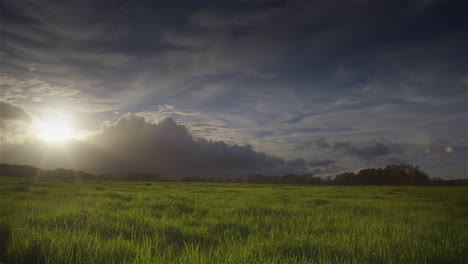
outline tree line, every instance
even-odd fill
[[[389,165],[383,168],[371,168],[362,170],[355,174],[353,173],[345,173],[337,175],[333,180],[334,183],[340,185],[427,185],[431,182],[429,176],[423,171],[418,168],[420,167],[404,164],[399,165]]]
[[[171,181],[194,182],[219,182],[277,184],[320,185],[422,185],[445,186],[468,186],[468,179],[445,180],[440,178],[430,178],[429,175],[416,166],[406,164],[392,165],[388,165],[382,168],[375,168],[363,169],[356,173],[348,172],[339,174],[334,177],[319,177],[312,174],[290,174],[279,176],[273,176],[258,174],[250,175],[244,178],[228,178],[188,177],[181,178],[176,180],[162,177],[159,173],[130,173],[118,176],[109,174],[94,175],[83,171],[66,169],[61,168],[53,170],[46,170],[26,165],[0,164],[0,177],[53,178],[75,180],[116,180],[139,181]]]
[[[95,179],[96,177],[92,174],[83,171],[66,169],[61,168],[53,170],[46,170],[26,165],[0,164],[0,176],[5,177],[15,177],[38,178],[50,178],[71,179],[75,179],[86,180]]]

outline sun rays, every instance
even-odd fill
[[[38,137],[44,141],[52,143],[63,142],[73,137],[73,132],[71,122],[67,119],[55,117],[49,117],[40,121],[38,125]]]

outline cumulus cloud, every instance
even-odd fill
[[[62,147],[66,149],[66,158],[58,147],[44,147],[42,142],[34,141],[26,141],[20,146],[3,146],[2,151],[2,162],[18,162],[45,167],[73,167],[97,173],[111,172],[115,173],[136,172],[157,172],[167,176],[209,176],[213,177],[244,176],[253,173],[273,174],[294,173],[299,173],[307,171],[307,164],[303,159],[287,160],[256,151],[249,145],[232,145],[219,141],[211,141],[201,138],[194,138],[185,126],[178,124],[171,118],[167,118],[156,124],[148,123],[144,118],[129,113],[113,124],[103,127],[101,132],[84,142],[74,141]]]

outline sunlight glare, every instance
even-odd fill
[[[70,124],[66,120],[57,118],[49,118],[42,121],[39,125],[39,137],[44,140],[48,142],[61,142],[72,137],[72,133]]]

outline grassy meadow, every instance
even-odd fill
[[[0,178],[0,262],[7,263],[296,263],[468,263],[468,187],[351,187],[197,183],[90,181],[32,180],[26,179]]]

